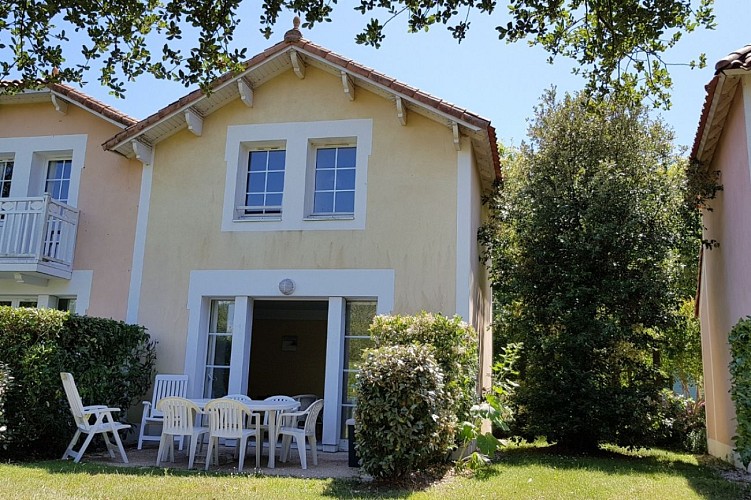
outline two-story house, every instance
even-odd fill
[[[353,406],[352,387],[362,348],[368,345],[367,324],[376,313],[415,313],[423,310],[461,316],[479,332],[483,385],[489,383],[491,355],[491,295],[485,267],[479,257],[477,230],[484,219],[481,197],[501,175],[495,132],[489,121],[304,40],[295,28],[280,42],[247,61],[243,72],[218,78],[208,96],[198,89],[111,137],[103,147],[142,164],[138,211],[126,319],[146,326],[158,343],[158,370],[190,375],[190,396],[211,397],[238,392],[258,398],[274,394],[314,394],[325,399],[322,443],[325,450],[337,450]]]
[[[108,138],[137,121],[66,85],[52,85],[17,94],[0,93],[0,305],[57,308],[84,314],[123,320],[126,314],[141,178],[140,163],[103,150],[101,144]],[[0,82],[0,86],[9,86],[14,82]]]

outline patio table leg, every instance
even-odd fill
[[[269,441],[269,455],[268,468],[275,468],[275,460],[276,446],[278,438],[278,431],[276,423],[276,418],[277,412],[273,410],[268,411],[269,419],[268,417]]]

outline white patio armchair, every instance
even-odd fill
[[[72,374],[65,372],[60,372],[62,382],[77,429],[64,454],[62,459],[73,458],[75,463],[79,462],[95,434],[101,434],[104,440],[111,458],[115,457],[115,447],[108,437],[108,433],[112,434],[124,463],[129,463],[117,431],[130,428],[130,425],[115,421],[111,412],[120,412],[119,408],[109,407],[105,405],[97,405],[83,406],[81,399]],[[73,449],[83,433],[87,435],[84,441],[77,452]]]
[[[297,402],[297,400],[290,396],[282,395],[276,395],[274,396],[270,396],[264,399],[264,401],[283,402]],[[270,437],[271,435],[268,424],[269,417],[268,412],[264,414],[263,421],[260,426],[260,438],[263,442],[264,433],[268,433]],[[270,453],[275,453],[276,443],[271,443],[269,439],[269,447]],[[277,427],[281,423],[277,417],[276,421]]]
[[[144,408],[139,434],[138,444],[137,449],[142,449],[143,441],[160,441],[162,434],[151,434],[147,433],[151,426],[157,425],[161,425],[163,421],[163,416],[157,407],[157,404],[160,399],[167,397],[180,397],[185,398],[187,394],[188,375],[180,375],[158,374],[155,379],[152,400],[143,402]],[[182,436],[179,439],[179,449],[183,450],[183,445]]]
[[[280,415],[281,421],[278,433],[282,436],[282,445],[280,461],[285,463],[287,460],[292,438],[295,438],[301,463],[302,469],[307,469],[306,437],[310,444],[312,457],[314,465],[318,465],[317,456],[316,424],[319,415],[323,407],[324,399],[319,399],[311,404],[305,411],[289,412],[285,412]],[[305,426],[299,429],[297,422],[304,417]]]
[[[181,438],[186,435],[189,439],[189,456],[188,469],[193,468],[197,446],[200,451],[200,442],[203,435],[208,433],[209,429],[196,424],[196,416],[202,413],[198,405],[184,398],[178,397],[167,397],[159,400],[157,407],[163,416],[161,437],[155,465],[158,466],[168,450],[170,462],[174,462],[174,441],[176,437]]]
[[[235,451],[239,451],[238,472],[242,472],[249,437],[256,437],[256,469],[260,464],[260,456],[261,444],[259,440],[260,432],[259,427],[260,415],[251,412],[246,405],[241,402],[225,398],[213,400],[206,404],[204,411],[209,416],[209,441],[205,468],[207,471],[213,457],[214,463],[218,464],[219,439],[239,440]],[[250,428],[246,428],[245,423],[250,416],[251,422],[255,422]]]

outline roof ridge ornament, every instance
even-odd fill
[[[300,20],[299,16],[295,16],[293,20],[293,28],[285,33],[284,37],[284,41],[292,43],[298,41],[302,38],[302,34],[299,28],[301,20]]]

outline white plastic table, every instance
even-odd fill
[[[289,411],[299,409],[300,403],[296,401],[289,402],[277,401],[253,400],[249,403],[241,402],[251,411],[255,413],[265,412],[268,416],[269,440],[269,453],[268,468],[275,468],[275,462],[276,444],[278,440],[278,435],[277,414],[282,411]],[[212,399],[199,398],[191,398],[189,399],[202,409]]]

